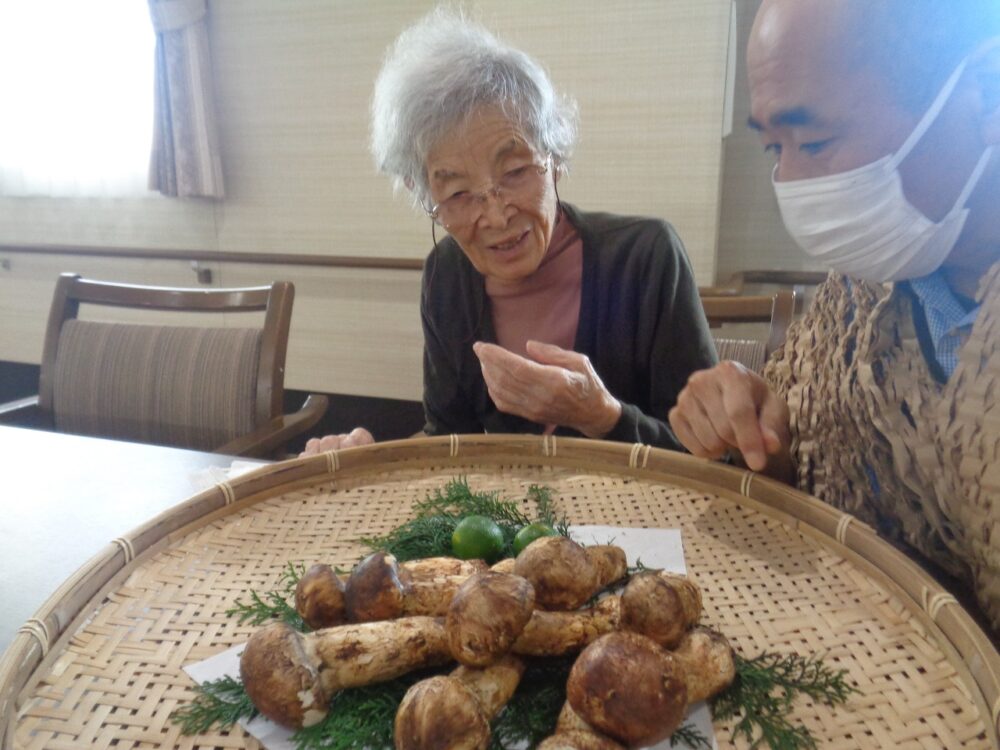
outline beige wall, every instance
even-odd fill
[[[738,45],[734,97],[734,130],[724,141],[724,162],[718,247],[717,276],[720,281],[741,270],[763,270],[774,269],[791,270],[820,269],[794,243],[783,227],[770,179],[774,162],[772,156],[765,153],[757,135],[746,126],[750,106],[745,57],[747,41],[754,16],[762,0],[737,0]]]
[[[392,197],[388,181],[375,174],[366,148],[368,99],[383,51],[398,32],[429,9],[433,3],[401,0],[211,0],[212,47],[219,100],[228,198],[220,203],[150,197],[138,200],[0,199],[0,244],[58,244],[254,252],[423,257],[431,244],[428,220],[414,214],[405,199]],[[578,98],[582,119],[582,136],[570,176],[559,185],[563,198],[588,208],[662,216],[673,222],[686,242],[698,279],[707,284],[715,278],[722,154],[721,136],[730,0],[634,0],[612,3],[589,0],[484,0],[466,5],[489,25],[545,63],[559,88]],[[298,287],[287,378],[290,387],[399,398],[419,398],[421,341],[417,306],[419,275],[413,272],[382,272],[220,263],[216,268],[216,282],[227,286],[288,277]],[[0,277],[0,359],[37,362],[55,270],[71,270],[154,283],[195,283],[194,274],[179,263],[164,277],[162,263],[45,259],[19,253]]]

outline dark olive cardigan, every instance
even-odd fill
[[[561,205],[583,240],[583,264],[581,302],[574,350],[587,355],[609,391],[622,402],[622,416],[606,439],[680,449],[666,416],[692,372],[715,365],[717,358],[692,271],[679,237],[666,221],[583,212],[565,203]],[[424,384],[425,432],[431,435],[455,433],[541,433],[544,426],[497,410],[490,398],[472,344],[476,341],[496,342],[484,280],[450,236],[431,252],[423,273],[421,311],[425,341]],[[580,435],[575,430],[559,427],[557,435]]]

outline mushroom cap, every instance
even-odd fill
[[[535,594],[532,585],[521,576],[485,571],[469,577],[457,590],[448,609],[446,627],[449,644],[453,657],[462,664],[470,666],[487,666],[508,651],[531,618],[535,605]]]
[[[655,744],[673,733],[683,721],[687,705],[687,689],[681,670],[670,653],[663,649],[651,639],[633,632],[622,631],[605,635],[584,649],[571,670],[567,685],[567,698],[574,711],[595,730],[629,746],[646,746]]]
[[[315,564],[306,571],[297,584],[295,592],[295,604],[296,610],[310,628],[316,629],[338,625],[347,621],[345,594],[345,583],[328,564]]]
[[[548,536],[539,538],[527,546],[515,560],[514,573],[527,579],[535,589],[536,603],[540,608],[551,610],[574,610],[585,604],[594,594],[598,585],[597,570],[583,547],[576,542],[564,536]]]
[[[673,648],[700,616],[702,607],[700,591],[694,583],[685,577],[657,571],[644,571],[631,578],[621,595],[621,627],[649,637],[665,648]]]
[[[398,563],[393,555],[383,552],[376,552],[366,557],[356,566],[346,584],[345,599],[348,618],[353,622],[369,622],[382,620],[395,619],[403,614],[407,585],[401,577]]]
[[[240,676],[248,695],[262,715],[283,726],[293,728],[313,725],[325,718],[329,697],[324,691],[316,668],[308,657],[301,635],[285,623],[272,623],[253,633],[240,657]]]
[[[616,545],[590,545],[585,547],[585,551],[597,571],[598,585],[603,588],[625,577],[627,573],[627,558],[624,550]]]
[[[450,676],[435,676],[416,683],[408,690],[398,708],[394,724],[394,742],[397,750],[484,750],[489,746],[490,734],[489,724],[474,693],[460,680]]]

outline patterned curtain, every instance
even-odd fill
[[[155,123],[149,182],[149,188],[168,196],[224,198],[224,190],[217,123],[215,114],[208,34],[206,23],[207,0],[149,0],[150,12],[157,39],[156,49]]]

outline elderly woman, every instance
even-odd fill
[[[527,55],[502,43],[482,27],[440,9],[404,32],[391,47],[376,84],[372,107],[372,150],[379,169],[410,191],[416,205],[449,235],[434,245],[424,269],[421,310],[424,333],[424,403],[427,435],[486,432],[567,434],[680,448],[665,418],[691,373],[716,363],[716,355],[687,258],[678,236],[665,221],[586,212],[559,200],[557,185],[565,172],[576,134],[574,107],[557,96],[545,71]],[[367,433],[312,441],[309,452],[366,441]]]

